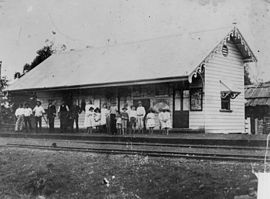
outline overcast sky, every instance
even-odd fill
[[[255,54],[259,61],[257,67],[253,66],[252,72],[253,76],[263,78],[265,81],[270,79],[270,58],[269,54],[270,46],[270,0],[45,0],[0,0],[0,58],[3,62],[2,73],[11,78],[16,71],[22,72],[23,65],[32,61],[35,56],[35,52],[45,45],[45,39],[53,40],[57,46],[62,44],[66,45],[68,49],[80,49],[88,46],[101,46],[146,39],[192,31],[199,31],[219,28],[232,26],[232,22],[237,22],[237,25]]]

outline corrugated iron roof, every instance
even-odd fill
[[[270,84],[268,83],[263,83],[259,85],[253,85],[245,86],[245,97],[247,101],[245,105],[248,106],[261,106],[265,105],[266,106],[270,106]]]
[[[86,49],[54,54],[7,88],[6,90],[12,91],[34,89],[46,89],[76,86],[103,84],[118,82],[135,81],[149,80],[163,78],[179,77],[188,76],[224,38],[228,33],[228,29],[220,29],[211,31],[197,32],[187,34],[170,36],[149,40],[103,47]]]
[[[254,98],[252,99],[247,99],[247,103],[246,101],[245,106],[270,106],[270,98]]]
[[[254,86],[250,87],[252,86],[245,87],[245,97],[246,99],[253,98],[270,98],[270,85],[266,86],[265,85],[262,85],[258,86]]]

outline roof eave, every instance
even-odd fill
[[[77,85],[69,86],[51,87],[35,88],[19,89],[15,89],[11,90],[7,89],[4,91],[9,92],[18,92],[37,91],[50,91],[63,90],[82,89],[101,88],[109,87],[128,86],[137,85],[150,84],[167,83],[183,81],[188,81],[188,76],[176,76],[178,77],[173,77],[159,78],[153,79],[135,80],[131,81],[113,82],[97,84],[91,84]]]

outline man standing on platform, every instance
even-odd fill
[[[53,105],[53,100],[49,100],[49,102],[47,112],[47,117],[49,125],[49,132],[52,133],[54,132],[54,123],[56,115],[56,108],[54,104]]]
[[[74,102],[72,106],[71,107],[70,111],[71,117],[71,123],[70,123],[72,131],[73,133],[74,125],[74,121],[76,125],[76,132],[79,132],[79,127],[78,123],[79,115],[81,112],[81,108]]]
[[[118,111],[118,109],[115,102],[113,102],[110,107],[110,131],[112,134],[113,135],[117,134],[116,123],[116,115]]]
[[[36,133],[38,133],[38,131],[41,131],[42,127],[42,118],[44,113],[45,115],[45,112],[44,108],[41,106],[41,102],[39,101],[37,101],[37,104],[33,110],[35,118]]]
[[[68,123],[69,111],[69,109],[65,102],[63,101],[58,110],[58,114],[60,121],[60,129],[61,133],[62,133],[66,132]]]
[[[136,109],[137,115],[137,122],[139,134],[140,132],[143,133],[144,123],[144,118],[146,113],[145,109],[142,105],[142,103],[140,100],[138,103],[137,111]]]
[[[32,113],[32,109],[30,108],[28,103],[25,103],[24,114],[24,120],[26,132],[30,131],[28,130],[32,131],[31,118]]]

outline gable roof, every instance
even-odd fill
[[[240,45],[245,46],[242,48],[243,59],[252,59],[253,62],[257,60],[245,42],[243,42],[242,36],[238,29],[234,28],[228,33],[227,27],[221,29],[211,30],[179,35],[173,35],[154,39],[103,47],[91,48],[54,54],[40,64],[11,85],[6,90],[11,91],[62,88],[105,85],[109,85],[113,83],[137,82],[151,80],[156,80],[170,78],[178,79],[192,77],[200,68],[202,64],[216,48],[230,39],[234,33],[240,41]]]

